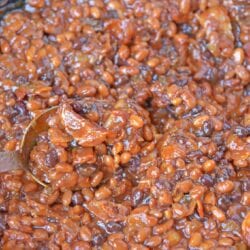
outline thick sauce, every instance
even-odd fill
[[[18,150],[24,130],[32,119],[46,108],[59,105],[58,112],[48,118],[49,130],[39,135],[30,156],[30,164],[33,174],[52,188],[46,191],[21,169],[0,174],[0,249],[79,250],[86,249],[122,250],[127,249],[138,250],[157,249],[162,250],[209,249],[228,250],[235,249],[246,250],[250,244],[250,81],[250,26],[240,16],[248,15],[249,7],[245,1],[194,0],[28,0],[24,10],[10,13],[1,21],[0,30],[0,147],[2,151]]]

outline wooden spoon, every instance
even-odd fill
[[[29,168],[29,159],[32,148],[35,147],[36,139],[41,132],[47,131],[49,127],[47,121],[48,117],[56,112],[58,106],[55,106],[44,111],[30,122],[25,132],[20,145],[20,151],[0,152],[0,173],[17,169],[23,169],[29,173],[33,178],[36,182],[45,187],[49,186],[43,182],[36,177],[31,172]]]

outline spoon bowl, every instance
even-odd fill
[[[36,140],[39,134],[43,132],[48,130],[49,128],[47,121],[50,115],[53,115],[57,110],[59,106],[54,106],[54,107],[44,110],[42,113],[32,120],[26,129],[20,145],[20,151],[4,152],[0,152],[0,173],[12,170],[19,169],[23,169],[29,173],[35,181],[44,187],[48,188],[48,185],[43,182],[36,177],[31,172],[29,168],[29,160],[31,151],[36,144]]]

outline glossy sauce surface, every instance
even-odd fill
[[[53,189],[47,191],[22,170],[16,170],[0,174],[0,249],[42,249],[61,250],[75,249],[136,250],[233,249],[246,250],[250,244],[250,168],[250,111],[250,26],[238,14],[247,16],[249,8],[243,1],[197,0],[180,0],[176,1],[160,0],[59,0],[28,0],[24,10],[14,12],[5,16],[0,25],[0,151],[17,151],[25,129],[31,120],[43,110],[58,105],[59,109],[47,119],[49,129],[38,136],[36,144],[30,154],[30,163],[33,174]]]

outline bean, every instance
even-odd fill
[[[241,48],[236,48],[233,53],[233,58],[235,63],[238,64],[242,64],[244,60],[244,50]]]
[[[149,234],[150,236],[151,230],[149,227],[142,227],[140,228],[139,228],[137,233],[135,237],[136,242],[141,243],[145,241],[148,236]]]
[[[166,222],[162,224],[156,225],[153,229],[153,233],[159,235],[157,234],[162,234],[166,232],[171,229],[174,223],[175,222],[171,219]]]
[[[77,241],[72,244],[72,249],[74,250],[83,249],[86,250],[84,249],[89,250],[91,249],[91,248],[90,244],[86,242],[82,241]]]
[[[190,11],[191,5],[191,1],[189,0],[181,0],[180,3],[180,12],[184,14],[188,14]]]
[[[98,186],[101,182],[104,176],[103,172],[99,171],[95,173],[91,180],[91,186],[94,187]]]
[[[54,203],[55,203],[59,196],[59,192],[56,190],[51,193],[49,193],[49,195],[47,197],[45,196],[46,201],[43,200],[43,203],[47,203],[46,202],[50,205]]]
[[[195,127],[201,127],[204,122],[207,121],[208,121],[209,117],[210,116],[204,115],[202,116],[200,116],[194,119],[193,124]]]
[[[128,152],[123,152],[120,157],[120,160],[121,164],[125,164],[129,162],[131,158],[131,154]]]
[[[110,169],[113,170],[115,168],[115,164],[114,159],[112,156],[108,155],[104,155],[103,157],[103,161],[106,166]]]
[[[41,8],[44,7],[45,3],[45,1],[43,0],[28,0],[28,3],[32,6],[37,8]]]
[[[135,55],[135,59],[140,62],[147,58],[147,57],[149,53],[150,52],[146,49],[142,49],[138,51]]]
[[[135,67],[129,66],[122,66],[121,68],[120,66],[119,72],[121,72],[119,73],[123,75],[134,76],[139,74],[139,69]]]
[[[94,197],[93,191],[92,191],[89,189],[86,188],[82,190],[82,194],[84,199],[87,201],[89,201],[93,199]]]
[[[97,200],[101,200],[109,198],[112,194],[111,190],[107,187],[105,186],[101,186],[95,193],[95,197]]]
[[[71,204],[72,195],[72,191],[70,190],[66,190],[68,191],[65,191],[62,197],[62,202],[64,206],[69,206],[70,202]]]
[[[49,188],[44,188],[22,169],[0,173],[0,249],[50,249],[55,250],[102,249],[106,250],[119,249],[145,250],[152,249],[246,249],[249,244],[249,216],[248,208],[250,204],[249,159],[249,131],[250,34],[244,18],[248,9],[242,1],[202,1],[181,0],[177,1],[145,0],[102,0],[86,1],[80,0],[60,1],[26,0],[22,9],[5,14],[0,23],[0,150],[5,151],[19,151],[27,154],[26,147],[22,148],[22,138],[30,122],[48,108],[59,106],[38,124],[28,143],[32,148],[29,158],[29,169],[36,178],[46,183]]]
[[[79,96],[86,97],[91,97],[95,96],[97,91],[95,87],[94,86],[86,85],[82,85],[77,88],[77,92],[76,92]]]
[[[181,192],[186,193],[188,193],[191,189],[193,186],[193,184],[191,180],[187,180],[177,183],[176,189],[177,187]]]
[[[33,238],[38,241],[45,241],[49,239],[49,237],[48,232],[42,229],[35,229],[33,233]]]
[[[193,232],[195,233],[192,233],[189,241],[189,246],[192,247],[199,247],[202,242],[202,237],[201,233],[197,232]]]
[[[159,236],[153,236],[151,237],[144,242],[145,245],[149,247],[155,247],[159,245],[160,245],[160,244],[162,240],[163,239]]]
[[[241,203],[244,205],[249,206],[250,204],[250,192],[248,191],[246,192],[244,192],[242,196]]]
[[[166,239],[167,239],[170,246],[174,246],[178,244],[181,239],[181,236],[179,232],[173,229],[169,230],[166,234]]]
[[[108,84],[113,85],[113,84],[115,80],[111,73],[110,73],[107,71],[105,71],[102,76],[103,80],[107,82]]]
[[[113,249],[118,250],[127,250],[129,249],[127,243],[120,239],[115,239],[117,240],[114,240],[113,244],[112,242]]]
[[[80,238],[84,241],[90,242],[92,239],[92,234],[90,229],[86,226],[82,226],[80,229],[79,235],[80,233]]]
[[[215,187],[217,192],[221,193],[222,194],[230,193],[232,192],[234,188],[234,184],[233,182],[229,180],[225,180],[225,181],[217,183],[216,187]]]
[[[156,58],[152,58],[148,60],[147,65],[152,68],[154,68],[160,64],[160,59],[155,57]]]
[[[71,165],[67,163],[57,163],[55,167],[57,172],[62,173],[69,173],[73,171],[73,169],[72,165]]]
[[[56,181],[55,186],[63,189],[71,188],[71,187],[75,186],[78,180],[78,175],[74,172],[72,173],[67,173],[63,175],[63,177],[57,180]]]
[[[122,45],[119,49],[118,54],[121,59],[125,60],[129,57],[130,53],[129,49],[126,45]]]
[[[131,126],[132,126],[138,129],[143,127],[144,123],[141,117],[140,117],[136,115],[131,115],[130,118],[130,122]]]
[[[211,172],[215,169],[216,165],[215,161],[213,160],[208,160],[203,163],[203,168],[204,172]]]
[[[218,243],[220,244],[218,245],[225,246],[232,246],[234,242],[231,238],[221,238]]]
[[[217,207],[215,206],[213,206],[211,210],[212,213],[216,219],[220,222],[222,222],[226,220],[226,217],[223,211]]]
[[[90,10],[90,12],[93,18],[98,19],[101,17],[101,12],[99,8],[97,7],[91,7]]]

